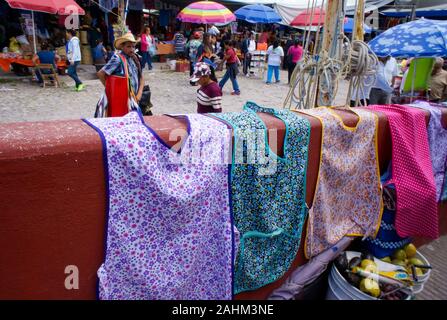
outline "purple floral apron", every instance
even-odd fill
[[[206,299],[232,299],[234,245],[233,226],[230,208],[228,172],[229,168],[227,158],[231,141],[231,132],[226,125],[214,119],[200,115],[187,115],[189,135],[183,141],[179,152],[172,151],[143,120],[138,112],[132,112],[121,118],[90,119],[85,121],[97,131],[102,138],[105,156],[109,205],[105,261],[98,270],[100,299],[183,299],[187,300]]]
[[[423,101],[417,101],[408,105],[410,106],[430,111],[430,121],[428,127],[428,135],[431,159],[433,168],[433,171],[435,179],[437,199],[440,199],[443,186],[444,178],[446,173],[447,155],[447,130],[442,127],[442,113],[441,108],[430,105],[430,103]]]

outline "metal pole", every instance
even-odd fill
[[[412,10],[411,14],[410,21],[414,21],[416,17],[416,4],[413,4],[412,6]]]
[[[364,32],[363,27],[364,21],[365,5],[365,1],[363,0],[358,0],[357,3],[356,11],[354,19],[354,27],[353,40],[358,40],[363,41],[364,39]]]
[[[128,10],[129,0],[127,0],[126,3],[124,15],[124,25],[126,25],[126,22]]]
[[[35,27],[34,15],[34,11],[31,11],[32,18],[33,30],[33,39],[34,49],[34,53],[37,54],[36,36]]]
[[[414,67],[412,77],[411,91],[410,102],[411,103],[413,102],[414,88],[414,83],[416,75],[417,67],[417,58],[414,58],[412,62],[411,63],[415,62],[414,63]],[[410,68],[411,70],[411,65]]]

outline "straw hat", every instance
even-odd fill
[[[120,37],[115,40],[114,45],[116,49],[121,49],[122,45],[126,42],[130,42],[135,43],[137,42],[132,33],[129,32],[124,35]]]

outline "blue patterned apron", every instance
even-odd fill
[[[305,202],[308,149],[310,134],[310,124],[308,120],[292,112],[261,107],[249,101],[245,106],[243,112],[212,114],[232,125],[234,132],[233,161],[231,176],[232,204],[235,224],[241,235],[240,246],[236,261],[235,272],[235,294],[259,288],[275,281],[287,271],[296,256],[300,244],[302,229],[308,210]],[[267,128],[256,112],[265,112],[276,116],[286,124],[286,132],[284,142],[284,157],[279,157],[272,152],[267,141]],[[253,162],[254,154],[257,158]]]

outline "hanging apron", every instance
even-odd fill
[[[309,213],[305,251],[307,257],[312,258],[335,244],[345,236],[375,236],[379,228],[383,209],[378,159],[377,144],[378,117],[374,114],[364,110],[347,108],[359,116],[359,120],[355,128],[347,127],[343,122],[341,118],[332,108],[321,107],[307,111],[299,111],[318,118],[322,124],[322,133],[319,172],[313,203]]]
[[[123,55],[119,54],[118,55],[120,58],[123,65],[124,74],[123,76],[115,75],[111,75],[106,77],[106,81],[105,90],[108,105],[107,108],[107,117],[120,117],[126,115],[130,110],[129,101],[134,94],[130,82],[127,61]]]
[[[384,209],[379,230],[375,239],[369,238],[365,239],[362,243],[362,246],[375,257],[380,259],[389,256],[391,257],[394,252],[398,249],[402,248],[413,240],[409,237],[403,238],[398,236],[395,228],[396,198],[395,188],[394,184],[388,183],[391,176],[391,163],[390,163],[386,172],[381,177],[381,185],[382,183]]]
[[[308,145],[310,136],[310,124],[308,120],[288,111],[282,111],[260,107],[248,101],[241,113],[217,113],[213,115],[229,123],[234,129],[233,163],[231,176],[232,198],[232,206],[235,224],[241,235],[239,251],[236,261],[235,280],[235,294],[246,291],[257,289],[277,280],[288,270],[298,251],[300,243],[302,230],[307,214],[307,208],[305,202]],[[266,126],[255,112],[267,112],[280,118],[286,125],[286,133],[284,141],[284,157],[279,157],[272,152],[268,144]]]
[[[447,170],[444,178],[444,184],[442,193],[440,199],[442,201],[447,201]],[[447,165],[447,159],[446,161],[446,167]]]
[[[189,135],[183,140],[179,153],[170,149],[151,128],[145,125],[141,115],[134,111],[121,118],[107,118],[84,120],[101,135],[105,153],[108,202],[108,216],[105,261],[98,270],[100,299],[129,299],[162,300],[232,299],[232,282],[234,249],[229,194],[229,166],[226,158],[231,141],[231,130],[217,120],[199,115],[187,115]]]
[[[401,105],[384,105],[382,106],[368,106],[367,109],[381,112],[387,116],[391,134],[392,144],[392,176],[390,183],[395,184],[397,202],[395,226],[399,237],[424,237],[435,238],[439,237],[436,189],[430,155],[425,117],[425,113],[421,110]]]
[[[442,123],[442,112],[440,108],[432,106],[427,102],[423,101],[415,101],[417,102],[408,105],[408,106],[428,110],[430,113],[430,119],[428,127],[428,135],[431,159],[434,175],[436,187],[436,200],[440,199],[444,180],[446,174],[447,154],[447,129],[443,128]]]

